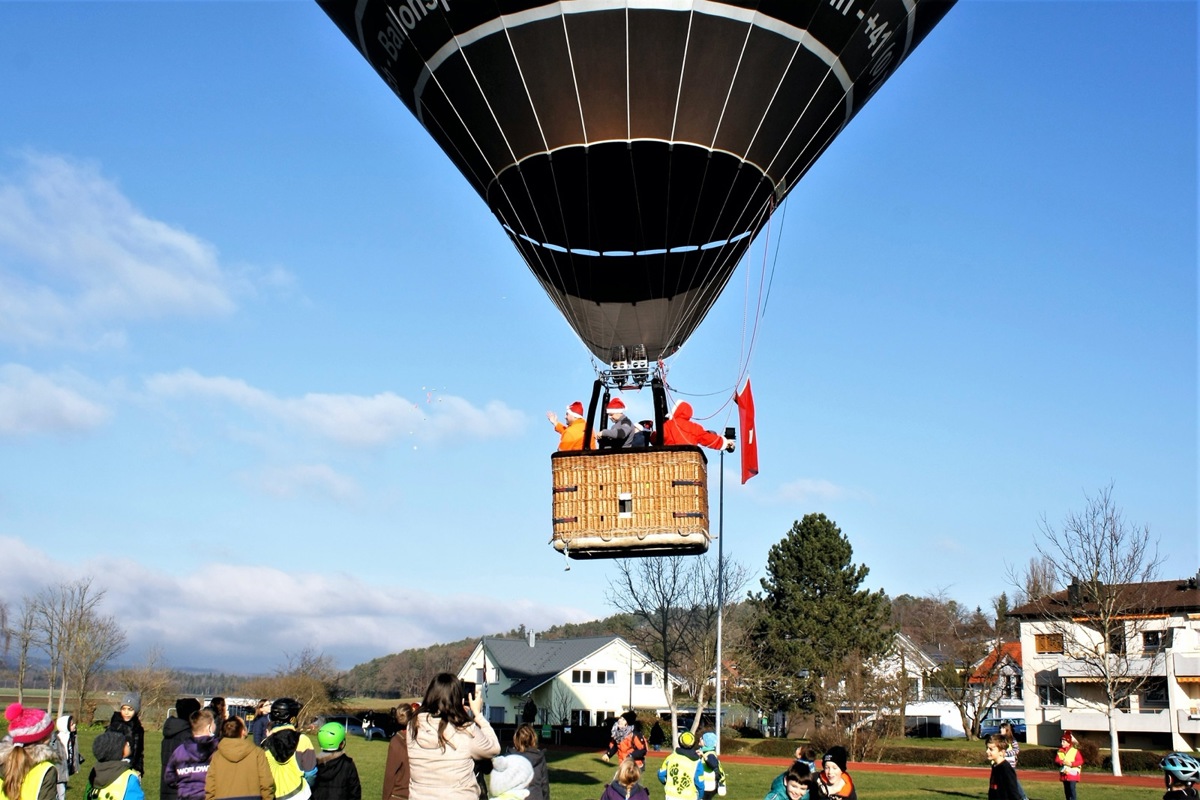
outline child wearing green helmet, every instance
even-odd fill
[[[342,724],[335,722],[327,722],[318,731],[317,736],[320,753],[317,758],[316,776],[312,789],[312,800],[361,800],[362,792],[358,772],[355,763],[345,752],[346,729]]]

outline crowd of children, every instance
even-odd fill
[[[164,729],[162,799],[198,800],[362,800],[362,787],[355,763],[346,752],[346,728],[338,722],[327,722],[317,732],[318,751],[294,724],[301,705],[286,697],[259,708],[269,716],[262,747],[255,744],[243,719],[233,716],[219,725],[215,709],[186,698],[176,703],[177,714],[189,713],[186,735]],[[68,781],[87,759],[77,752],[75,721],[67,715],[53,723],[46,712],[13,703],[5,711],[9,731],[0,742],[0,800],[64,800]],[[86,782],[86,800],[146,800],[141,783],[144,740],[136,696],[126,696],[108,728],[93,740],[94,762]],[[526,723],[515,732],[512,748],[503,757],[488,749],[485,769],[473,768],[471,800],[549,800],[549,776],[535,729]],[[726,794],[726,776],[716,752],[716,734],[707,731],[698,739],[685,729],[657,772],[666,800],[709,800]],[[794,763],[775,779],[763,800],[858,800],[845,747],[833,746],[818,761],[810,750],[797,750]],[[605,785],[599,800],[649,800],[649,790],[640,783],[648,748],[635,714],[628,712],[615,722],[605,762],[617,755],[618,765],[611,782]],[[437,706],[428,700],[418,709],[403,705],[395,713],[400,728],[389,745],[382,800],[409,800],[413,767],[408,748],[421,746],[413,736],[419,710]],[[985,757],[991,765],[987,800],[1028,800],[1016,772],[1019,745],[1009,727],[986,738]],[[1200,760],[1188,753],[1169,753],[1160,763],[1166,787],[1162,800],[1199,800]],[[1084,760],[1074,734],[1064,730],[1055,759],[1066,800],[1075,800]],[[487,725],[479,716],[469,712],[464,720]],[[460,753],[471,771],[471,749]],[[426,718],[437,729],[438,718],[425,711]],[[473,704],[463,697],[464,711],[474,712]],[[417,772],[428,771],[419,758]],[[424,787],[438,794],[436,783]]]

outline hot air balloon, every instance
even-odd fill
[[[607,388],[650,381],[650,365],[675,354],[709,311],[756,234],[824,150],[953,5],[952,0],[341,0],[316,1],[429,132],[492,211],[541,285],[589,350],[613,369],[603,374]],[[665,403],[657,393],[660,430]]]

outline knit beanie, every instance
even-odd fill
[[[139,693],[135,692],[130,692],[123,697],[120,706],[128,706],[134,709],[135,713],[140,712],[141,699]]]
[[[500,756],[492,759],[492,770],[489,781],[490,795],[494,797],[509,792],[522,797],[528,797],[528,788],[534,777],[532,763],[522,755],[516,754],[507,756]]]
[[[711,732],[707,732],[702,735],[700,750],[703,752],[713,752],[716,750],[717,740],[715,733]]]
[[[8,732],[14,744],[21,745],[37,743],[48,737],[53,729],[54,722],[46,712],[39,709],[24,708],[20,703],[13,703],[6,708],[5,717],[8,722]]]
[[[690,730],[686,730],[679,734],[679,745],[685,749],[690,749],[694,747],[696,742],[695,735]]]
[[[848,752],[843,746],[834,746],[829,749],[823,757],[822,763],[833,761],[843,772],[847,770],[848,756]]]
[[[107,730],[96,737],[93,743],[93,753],[98,762],[109,762],[121,760],[124,756],[124,751],[127,740],[126,735],[118,731]]]

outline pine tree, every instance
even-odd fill
[[[865,565],[852,564],[852,545],[835,523],[822,514],[810,514],[794,524],[786,537],[768,551],[767,576],[760,581],[764,592],[750,597],[757,616],[750,638],[761,691],[759,700],[775,708],[812,707],[827,688],[837,684],[841,677],[837,674],[852,657],[864,661],[885,652],[891,644],[890,601],[884,592],[859,588],[870,571]]]

